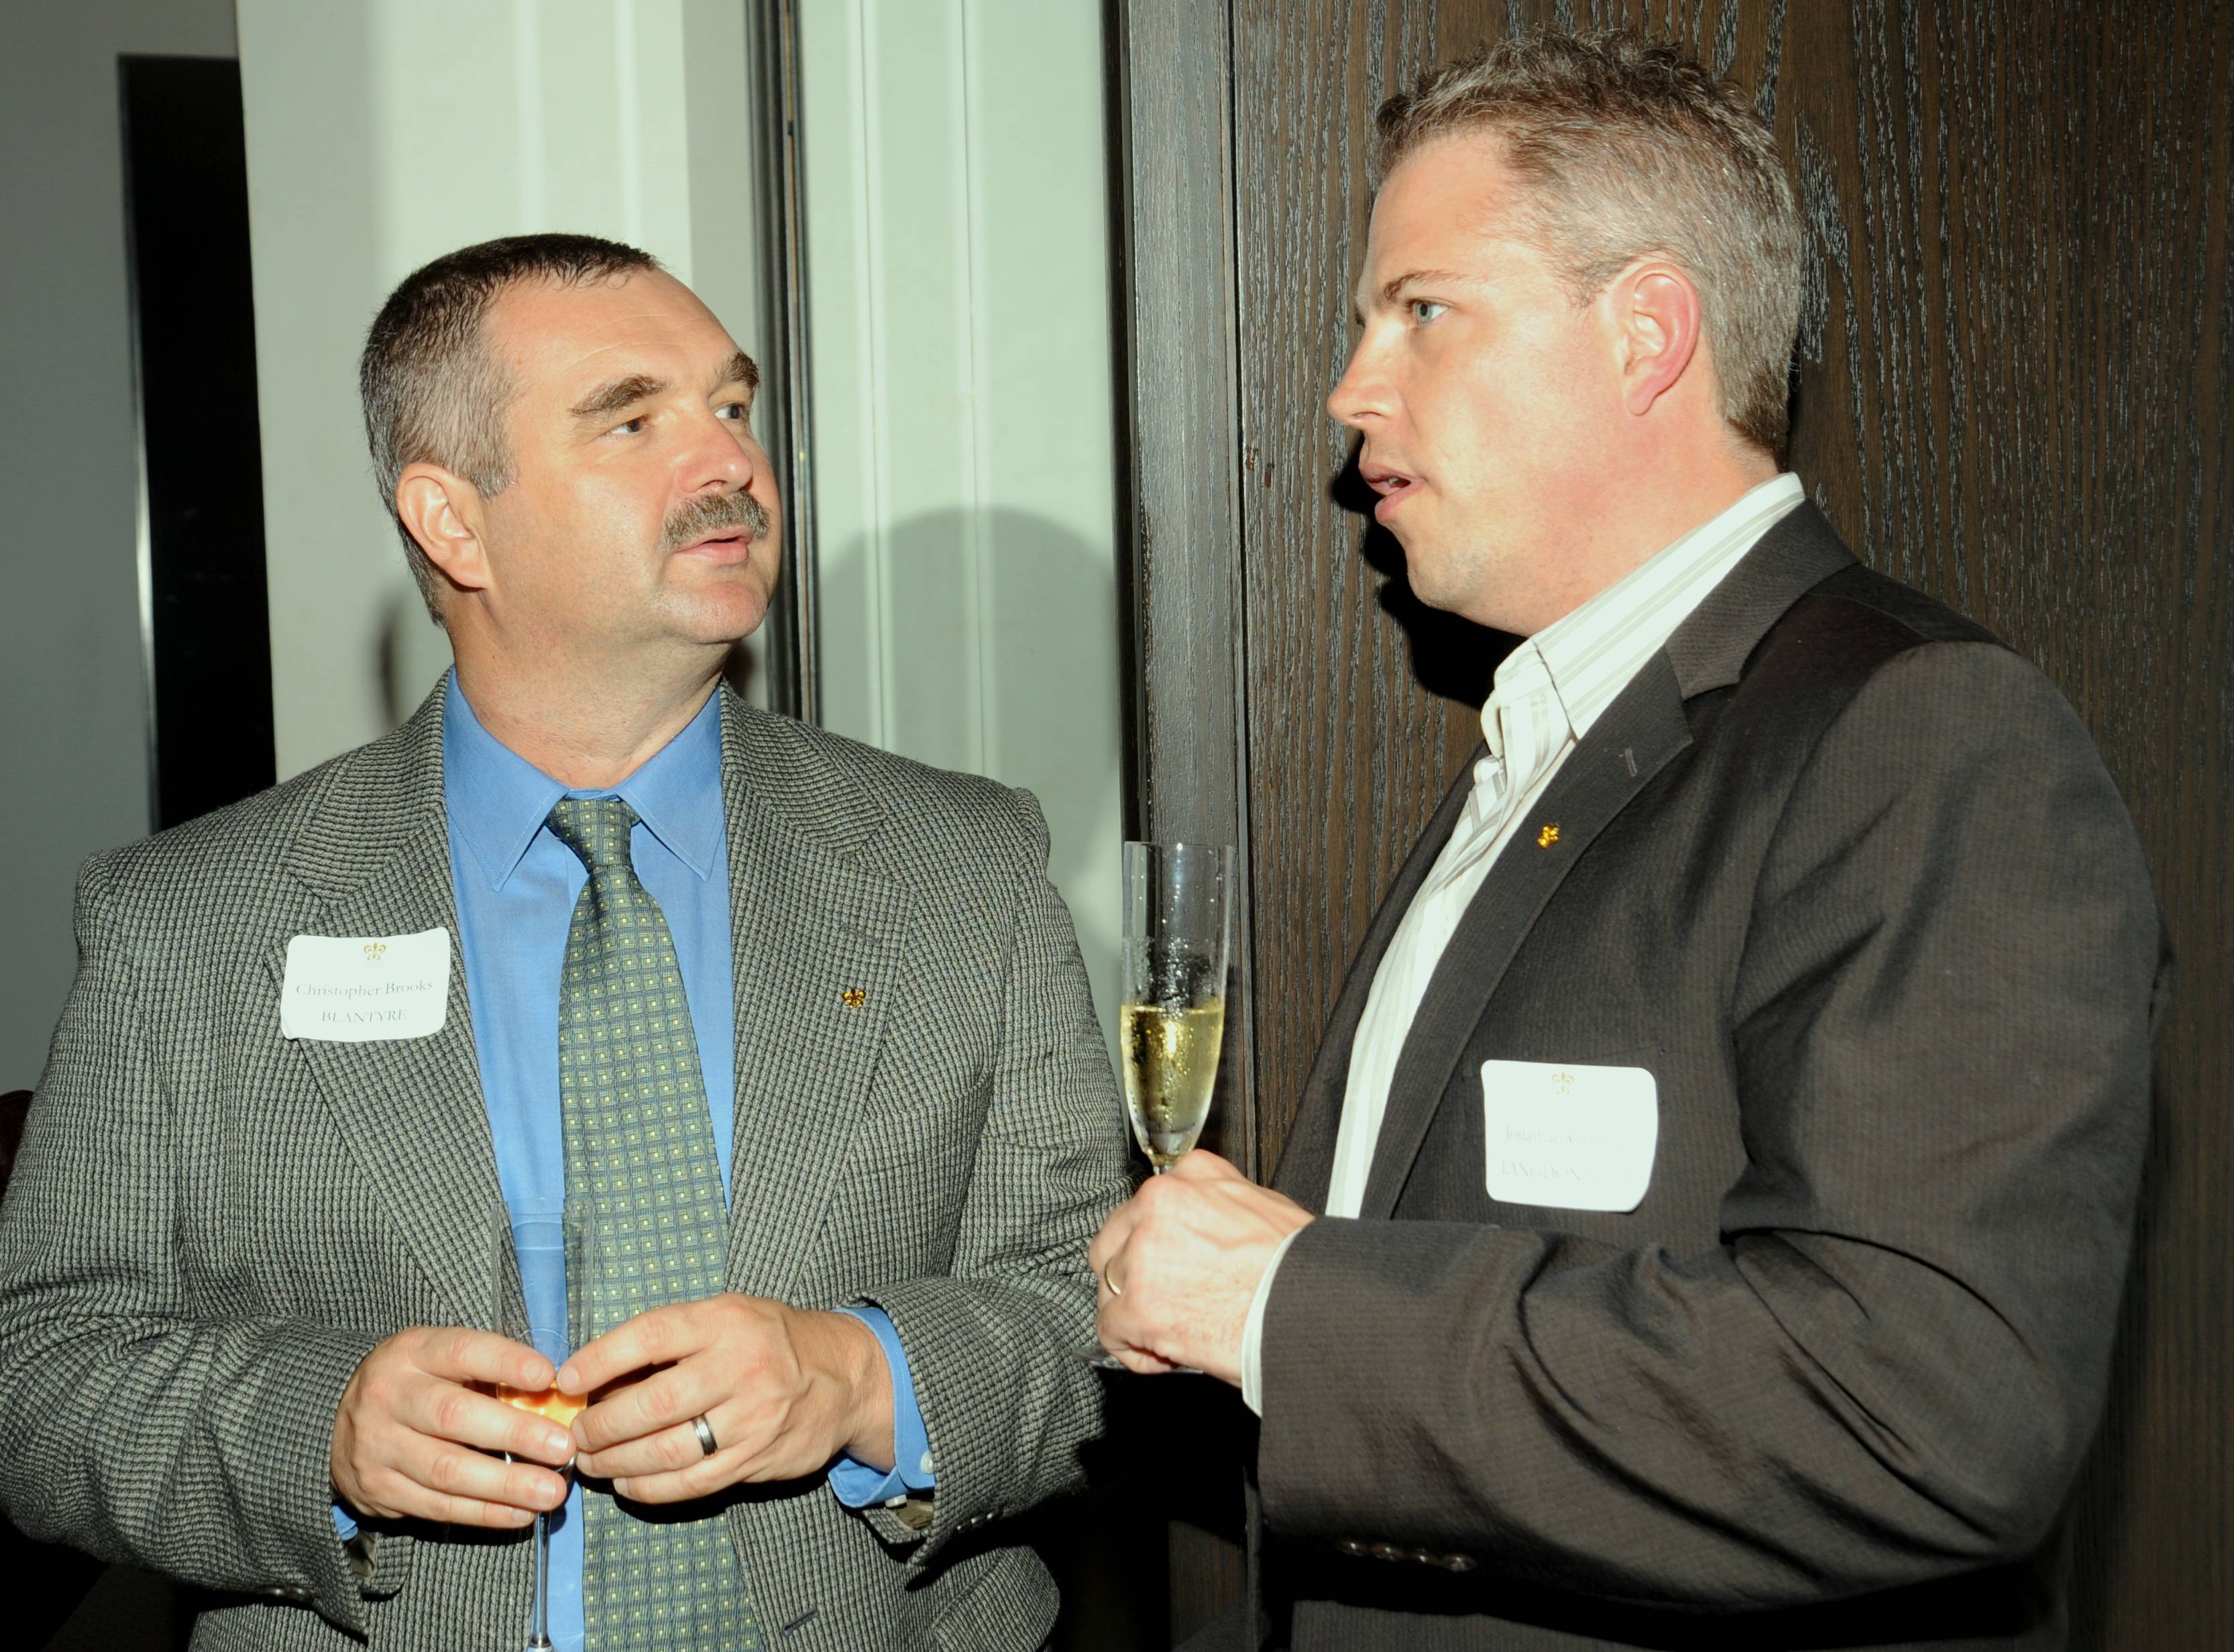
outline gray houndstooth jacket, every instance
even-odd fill
[[[460,963],[454,961],[446,1026],[425,1039],[356,1044],[284,1041],[278,1024],[284,950],[295,933],[381,936],[456,925],[442,800],[440,694],[395,734],[238,806],[91,862],[77,891],[78,976],[57,1031],[0,1224],[0,1499],[23,1529],[219,1591],[195,1631],[196,1649],[504,1649],[519,1644],[530,1578],[524,1540],[402,1524],[344,1548],[330,1521],[330,1428],[343,1385],[377,1341],[411,1324],[487,1322],[489,1211],[500,1196]],[[1081,1481],[1080,1446],[1099,1426],[1098,1378],[1070,1352],[1092,1340],[1087,1240],[1127,1190],[1120,1111],[1068,915],[1045,877],[1046,832],[1034,801],[984,780],[936,771],[750,708],[723,690],[722,723],[736,1000],[735,1165],[728,1285],[813,1307],[872,1301],[891,1315],[908,1349],[939,1477],[928,1515],[847,1512],[818,1479],[746,1492],[729,1506],[729,1527],[774,1649],[1037,1648],[1055,1616],[1055,1586],[1009,1519]]]

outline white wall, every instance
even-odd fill
[[[1101,7],[1036,0],[815,0],[800,9],[814,482],[820,576],[823,721],[837,730],[935,764],[988,774],[1038,794],[1053,830],[1053,875],[1072,908],[1107,1026],[1114,1013],[1122,769],[1115,580],[1110,287]]]
[[[7,500],[0,626],[0,1090],[35,1082],[75,964],[69,913],[75,874],[87,856],[145,835],[150,830],[148,701],[137,565],[138,477],[121,133],[119,54],[231,56],[234,40],[230,0],[74,0],[68,5],[8,4],[0,37],[0,337],[6,341],[9,392],[0,402],[0,498]]]
[[[278,772],[282,779],[387,731],[425,694],[448,660],[446,639],[425,617],[371,479],[355,389],[357,353],[376,307],[404,275],[440,253],[499,235],[554,229],[596,233],[645,247],[701,295],[748,351],[760,328],[747,33],[743,0],[238,0],[251,188]]]

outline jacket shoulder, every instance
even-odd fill
[[[821,816],[866,809],[881,817],[885,834],[911,850],[963,849],[1012,855],[1044,853],[1044,828],[1038,806],[1030,795],[983,775],[939,767],[780,715],[741,706],[740,723],[748,746],[764,754],[753,767],[759,774],[780,774],[789,795],[781,801],[794,812]]]
[[[361,855],[421,826],[430,806],[439,810],[443,764],[440,744],[440,695],[432,695],[401,728],[237,802],[89,860],[81,880],[81,902],[103,892],[120,908],[188,925],[206,925],[224,912],[254,914],[280,908],[301,867]]]
[[[2059,743],[2079,725],[2067,702],[2035,664],[1978,623],[1920,591],[1856,564],[1832,574],[1804,592],[1771,624],[1747,656],[1734,682],[1685,702],[1694,736],[1736,753],[1757,776],[1781,770],[1789,780],[1823,745],[1856,738],[1891,740],[1910,746],[1921,762],[1968,749],[1987,728],[2056,725]]]
[[[358,747],[266,789],[87,860],[84,878],[125,899],[134,894],[171,894],[183,885],[220,890],[230,883],[245,883],[281,871],[299,831],[336,785],[345,785],[351,770],[371,747]]]
[[[1780,722],[1801,723],[1832,720],[1879,674],[1900,663],[1904,672],[2000,679],[2014,671],[2037,676],[2037,669],[1984,626],[1922,592],[1856,563],[1828,577],[1801,595],[1765,632],[1740,673],[1736,691],[1739,701],[1771,701],[1780,709]]]
[[[1860,666],[1874,667],[1911,650],[1937,643],[1981,643],[2003,649],[2007,645],[1989,630],[1933,597],[1857,563],[1826,578],[1802,596],[1767,632],[1755,653],[1754,664],[1794,652],[1806,652]]]

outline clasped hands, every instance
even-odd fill
[[[1103,1347],[1135,1372],[1154,1373],[1187,1366],[1239,1386],[1244,1331],[1253,1297],[1277,1251],[1289,1236],[1314,1219],[1312,1213],[1284,1195],[1259,1186],[1218,1155],[1198,1150],[1182,1156],[1166,1173],[1151,1179],[1111,1215],[1088,1248],[1088,1262],[1097,1277],[1097,1333]]]
[[[496,1528],[519,1527],[565,1499],[565,1466],[611,1481],[617,1494],[651,1505],[694,1499],[741,1482],[791,1479],[819,1472],[842,1452],[872,1465],[892,1461],[892,1378],[874,1333],[852,1316],[805,1310],[767,1299],[729,1294],[647,1311],[582,1347],[558,1370],[535,1350],[490,1332],[461,1328],[415,1328],[389,1337],[368,1355],[347,1385],[336,1413],[330,1458],[334,1487],[360,1514]],[[534,1394],[554,1385],[564,1394],[597,1396],[569,1429],[493,1397],[496,1385]],[[703,1415],[719,1446],[708,1456],[691,1424]]]

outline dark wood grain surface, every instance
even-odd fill
[[[1153,840],[1225,842],[1237,849],[1245,889],[1250,851],[1244,686],[1251,664],[1244,627],[1236,316],[1236,263],[1231,113],[1232,93],[1224,0],[1121,0],[1112,49],[1119,57],[1119,244],[1126,258],[1120,322],[1127,452],[1120,540],[1131,561],[1132,832]],[[1203,1140],[1254,1171],[1257,1145],[1248,902],[1240,903],[1218,1107]]]
[[[1232,844],[1244,891],[1250,880],[1244,683],[1251,666],[1244,628],[1231,69],[1225,0],[1115,0],[1108,15],[1116,163],[1113,243],[1122,251],[1117,328],[1124,458],[1119,542],[1128,561],[1128,836]],[[1070,1596],[1057,1637],[1059,1652],[1094,1652],[1140,1642],[1114,1603],[1159,1582],[1169,1610],[1143,1617],[1174,1641],[1198,1628],[1245,1588],[1240,1523],[1241,1448],[1249,1420],[1229,1390],[1189,1379],[1149,1384],[1115,1378],[1107,1468],[1087,1506],[1105,1539],[1099,1553],[1079,1547],[1056,1570]],[[1202,1144],[1257,1172],[1251,906],[1238,900],[1218,1101]],[[1098,1593],[1110,1605],[1081,1610],[1081,1599]]]
[[[1505,640],[1423,615],[1402,586],[1401,553],[1367,526],[1342,479],[1349,446],[1322,408],[1348,348],[1347,314],[1369,206],[1364,146],[1374,105],[1424,63],[1533,23],[1637,25],[1683,43],[1747,86],[1793,160],[1810,222],[1807,302],[1795,387],[1794,468],[1868,561],[1976,615],[2042,663],[2093,728],[2142,829],[2182,964],[2161,1047],[2151,1180],[2103,1437],[2075,1509],[2074,1646],[2206,1650],[2234,1646],[2234,1008],[2226,984],[2234,768],[2234,284],[2226,247],[2234,192],[2234,8],[2194,0],[2115,6],[2027,0],[1230,0],[1199,16],[1158,5],[1155,27],[1192,29],[1192,50],[1230,66],[1229,202],[1233,278],[1230,343],[1194,311],[1159,313],[1210,357],[1231,349],[1231,434],[1178,460],[1229,471],[1195,526],[1238,534],[1238,683],[1252,887],[1256,1145],[1274,1161],[1323,1021],[1375,905],[1416,832],[1479,737],[1473,710]],[[1192,579],[1151,518],[1143,601]],[[1126,168],[1138,187],[1167,139],[1135,119]],[[1175,652],[1138,637],[1144,681],[1208,642],[1206,629]],[[1205,166],[1200,125],[1173,141]]]

